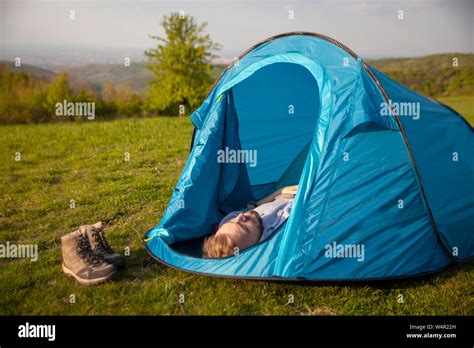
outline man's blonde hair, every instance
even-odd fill
[[[220,258],[230,256],[234,254],[234,250],[236,246],[233,240],[226,234],[217,234],[210,236],[205,239],[203,245],[203,251],[204,257],[209,258]]]

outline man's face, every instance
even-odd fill
[[[227,234],[234,242],[239,249],[241,251],[253,245],[257,244],[261,236],[263,229],[261,218],[256,211],[249,211],[251,212],[241,213],[237,216],[221,226],[215,234]]]

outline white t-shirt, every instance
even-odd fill
[[[261,237],[259,241],[260,242],[266,239],[284,223],[288,217],[294,200],[294,198],[283,198],[285,199],[280,199],[267,203],[265,203],[252,210],[256,211],[262,219],[263,227],[263,231]],[[248,209],[238,211],[234,211],[225,216],[219,225],[219,228],[225,223],[234,218],[240,213],[248,211]]]

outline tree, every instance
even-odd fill
[[[62,71],[59,75],[57,75],[48,89],[44,101],[44,106],[47,113],[52,117],[55,113],[55,109],[56,103],[63,103],[64,100],[71,101],[72,95],[73,97],[73,92],[70,86],[68,73],[66,71]]]
[[[198,24],[193,17],[172,12],[169,16],[164,16],[161,23],[165,32],[165,37],[149,36],[159,42],[155,48],[145,51],[148,61],[147,67],[153,74],[146,105],[147,109],[153,112],[170,112],[177,115],[180,105],[184,105],[186,113],[197,107],[204,97],[212,82],[210,74],[212,68],[211,59],[215,57],[212,52],[220,49],[220,45],[213,42],[208,34],[205,34],[206,22]]]
[[[6,65],[0,63],[0,123],[18,123],[41,122],[50,118],[43,106],[43,101],[46,97],[45,92],[47,88],[47,83],[39,79],[28,73],[22,72],[11,72]]]

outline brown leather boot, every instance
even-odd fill
[[[89,240],[86,234],[82,233],[78,230],[77,230],[66,235],[61,238],[63,262],[62,267],[63,271],[65,274],[74,278],[81,284],[86,285],[95,285],[106,281],[112,278],[116,273],[116,268],[112,265],[105,262],[103,256],[93,253]]]
[[[87,234],[93,251],[98,254],[102,255],[106,263],[113,264],[115,267],[120,268],[125,266],[125,256],[115,252],[110,246],[105,237],[103,230],[103,225],[100,221],[93,225],[82,225],[79,230],[83,233]]]

